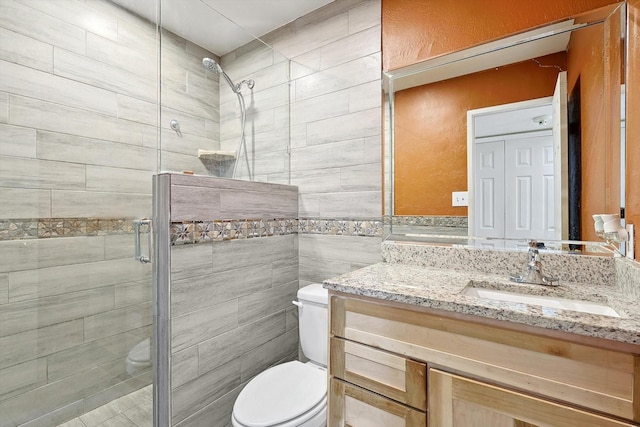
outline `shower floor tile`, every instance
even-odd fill
[[[152,385],[150,385],[120,398],[58,426],[59,427],[152,427],[153,421],[152,409],[153,405],[152,394]]]

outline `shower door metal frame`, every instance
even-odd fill
[[[170,317],[170,302],[169,298],[171,257],[170,248],[170,177],[167,173],[153,176],[153,229],[154,237],[153,242],[155,255],[153,273],[153,343],[152,347],[153,361],[153,427],[169,427],[171,423],[171,385],[170,370],[171,360],[170,337],[171,332]]]

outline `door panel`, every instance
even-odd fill
[[[476,145],[476,193],[474,198],[476,202],[476,215],[474,215],[476,235],[480,237],[492,237],[499,238],[504,237],[504,179],[504,141],[494,141]]]
[[[521,238],[525,239],[534,236],[539,239],[553,239],[555,226],[554,207],[554,174],[553,151],[553,139],[551,135],[509,140],[505,142],[505,206],[506,210],[505,221],[505,238]]]

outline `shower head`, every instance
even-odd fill
[[[202,59],[202,63],[205,68],[209,71],[220,73],[222,72],[222,68],[220,66],[216,61],[212,59],[207,57]]]
[[[226,81],[233,91],[235,93],[239,93],[240,89],[230,78],[223,70],[221,66],[214,60],[210,58],[206,57],[202,61],[203,66],[209,71],[215,72],[223,76]]]
[[[218,73],[225,79],[227,83],[231,88],[234,93],[239,94],[241,93],[241,88],[242,84],[246,84],[249,89],[253,89],[254,85],[255,84],[253,80],[244,80],[236,85],[231,79],[224,71],[220,65],[214,60],[207,57],[202,59],[202,63],[206,70]]]

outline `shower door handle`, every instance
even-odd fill
[[[135,251],[134,258],[142,263],[151,263],[152,233],[152,221],[148,219],[140,219],[138,220],[134,220],[134,229]],[[146,231],[147,237],[147,251],[144,255],[143,252],[141,242],[141,233]]]

